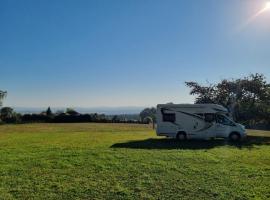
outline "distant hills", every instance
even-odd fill
[[[87,108],[79,107],[71,107],[74,109],[78,112],[83,114],[86,113],[94,113],[110,115],[132,114],[138,114],[146,107],[139,107],[131,106],[129,107],[91,107]],[[14,110],[19,113],[24,114],[35,113],[39,113],[46,110],[48,108],[46,107],[13,107]],[[51,107],[52,111],[54,112],[61,111],[65,111],[66,109],[66,107]]]

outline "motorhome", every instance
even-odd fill
[[[157,126],[156,131],[158,136],[166,136],[171,138],[175,138],[180,140],[191,139],[200,139],[223,138],[227,138],[234,141],[239,141],[246,137],[246,131],[244,126],[235,122],[229,117],[229,113],[227,109],[221,105],[213,104],[173,104],[161,104],[157,105],[157,117],[156,115]]]

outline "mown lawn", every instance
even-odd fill
[[[270,132],[264,131],[249,131],[249,136],[246,141],[240,144],[230,144],[223,140],[207,141],[189,141],[180,143],[173,140],[156,137],[150,126],[142,125],[112,124],[26,124],[22,125],[0,125],[0,199],[225,199],[270,199]]]

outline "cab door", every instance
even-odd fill
[[[205,138],[215,138],[216,136],[216,119],[215,114],[211,113],[206,113],[204,114],[205,122]]]
[[[215,127],[216,137],[228,137],[226,136],[230,133],[228,133],[230,130],[230,123],[226,117],[220,114],[217,114],[216,117],[216,123]]]
[[[227,131],[228,127],[225,125],[217,122],[215,127],[215,131],[216,137],[224,137],[227,135]]]

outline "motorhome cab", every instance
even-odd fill
[[[245,127],[242,125],[235,122],[228,117],[228,110],[221,105],[213,104],[158,104],[157,107],[157,127],[156,131],[158,136],[165,136],[181,140],[188,139],[199,139],[222,138],[229,138],[230,140],[237,141],[243,139],[246,135]]]

